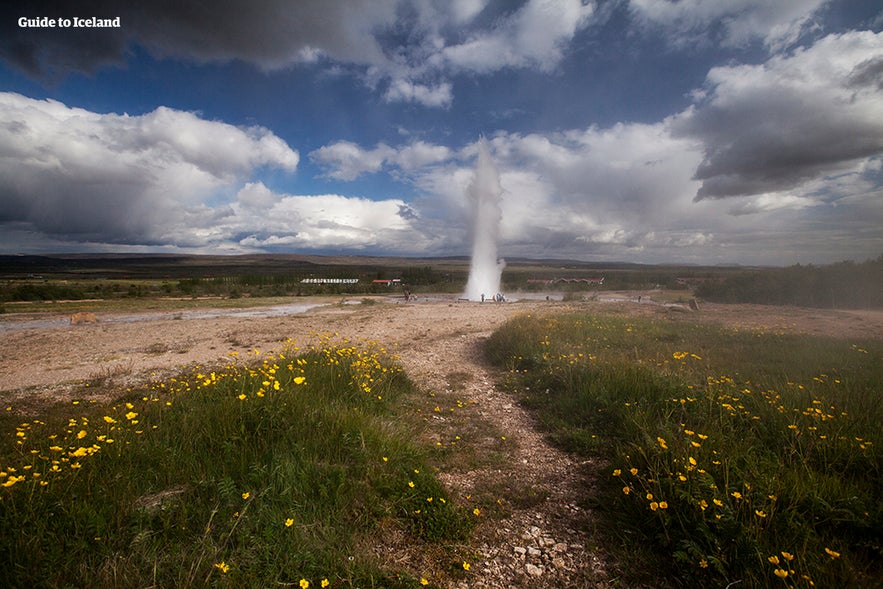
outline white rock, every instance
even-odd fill
[[[530,575],[539,577],[543,575],[544,572],[542,568],[528,563],[525,567],[526,572]]]

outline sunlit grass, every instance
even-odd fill
[[[271,355],[256,350],[223,366],[195,369],[178,377],[127,393],[111,406],[79,402],[44,418],[13,421],[15,407],[8,407],[1,424],[5,441],[0,459],[0,544],[0,585],[13,587],[64,586],[188,586],[205,584],[235,587],[301,586],[322,587],[420,587],[418,571],[390,570],[364,550],[364,539],[381,525],[399,527],[416,542],[450,542],[467,537],[472,517],[454,506],[426,463],[427,451],[413,442],[413,425],[403,414],[401,401],[413,388],[387,351],[367,341],[357,345],[327,340],[305,351],[291,347]]]
[[[492,336],[488,349],[493,360],[510,369],[508,384],[537,415],[552,437],[568,451],[602,458],[607,465],[601,497],[584,497],[603,514],[608,545],[619,552],[623,577],[663,586],[724,586],[738,581],[740,587],[860,587],[880,585],[883,518],[883,487],[878,450],[883,407],[879,401],[883,351],[879,342],[854,342],[787,334],[776,328],[743,331],[688,324],[569,315],[516,318]],[[646,571],[656,571],[651,582]]]

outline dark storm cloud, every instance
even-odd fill
[[[314,50],[320,50],[339,60],[368,64],[382,61],[382,53],[373,35],[375,28],[394,20],[395,1],[391,0],[268,0],[252,3],[230,0],[207,2],[196,0],[139,2],[117,2],[110,0],[88,0],[75,3],[51,0],[39,0],[25,4],[5,3],[0,10],[0,57],[34,76],[60,75],[68,71],[90,72],[103,65],[122,62],[129,43],[141,44],[158,57],[174,56],[205,62],[239,59],[257,64],[267,69],[275,69],[298,61],[315,58]],[[75,17],[120,18],[121,27],[96,29],[19,27],[19,17],[44,17],[57,18]]]
[[[883,35],[864,31],[826,37],[811,47],[773,58],[761,65],[746,65],[715,68],[708,75],[706,89],[695,107],[676,118],[673,127],[675,134],[700,139],[704,146],[704,158],[694,176],[702,182],[695,200],[752,195],[798,189],[804,184],[825,175],[842,173],[853,169],[865,159],[883,154],[883,103],[879,95],[880,64],[883,59]]]

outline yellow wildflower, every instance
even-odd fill
[[[292,518],[289,518],[285,520],[285,525],[286,527],[290,527],[293,525],[294,521]]]
[[[227,573],[229,570],[229,566],[223,561],[219,562],[221,563],[216,563],[215,562],[214,567],[218,569],[223,573]]]
[[[833,559],[839,558],[840,557],[840,553],[825,547],[825,552]]]
[[[470,563],[464,561],[462,566],[464,570],[469,571],[471,567]]]
[[[769,557],[767,559],[770,563],[774,565],[778,565],[780,562],[778,556],[774,555]]]
[[[245,492],[243,493],[242,494],[242,499],[244,500],[248,500],[250,496],[250,492]]]
[[[303,589],[307,589],[309,587],[310,583],[305,579],[301,579],[299,582],[299,586]]]

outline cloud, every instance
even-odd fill
[[[117,243],[160,243],[167,239],[168,227],[181,223],[190,208],[223,193],[264,166],[294,171],[298,165],[299,154],[268,130],[260,127],[243,128],[199,118],[196,114],[161,107],[142,116],[96,113],[68,106],[53,100],[38,101],[13,93],[0,94],[0,223],[23,223],[46,234]],[[201,221],[187,220],[196,226],[212,224],[216,218],[205,218]]]
[[[813,26],[813,17],[829,0],[794,0],[786,2],[770,2],[766,0],[730,0],[726,2],[715,0],[630,0],[629,7],[636,20],[645,27],[664,27],[666,38],[675,46],[682,47],[700,42],[720,43],[725,46],[743,46],[760,39],[774,51],[793,44],[805,30]]]
[[[267,0],[251,4],[189,0],[173,2],[118,2],[110,0],[87,0],[77,5],[77,13],[121,18],[120,29],[94,29],[87,35],[76,29],[35,29],[18,27],[19,6],[0,7],[0,58],[37,78],[59,78],[71,71],[91,73],[104,66],[124,64],[130,46],[139,45],[157,58],[181,59],[198,63],[248,62],[268,72],[306,63],[339,71],[361,78],[372,89],[381,89],[384,101],[415,103],[434,108],[448,108],[453,100],[452,75],[463,72],[488,73],[504,68],[533,68],[551,71],[561,60],[574,35],[590,23],[594,8],[577,0],[529,0],[511,13],[501,12],[509,7],[494,6],[492,14],[487,0],[434,1],[430,0]],[[29,14],[57,17],[71,16],[70,4],[59,0],[37,0],[28,4]]]
[[[859,169],[865,159],[883,154],[883,105],[879,91],[883,75],[879,67],[883,54],[883,34],[866,31],[827,36],[810,47],[774,57],[761,65],[739,65],[716,67],[708,73],[702,99],[679,117],[672,127],[678,135],[699,140],[704,146],[704,158],[696,173],[696,179],[702,181],[695,200],[785,192],[806,193],[806,184],[819,177],[842,174]]]
[[[320,148],[310,153],[310,158],[327,169],[326,176],[340,180],[351,181],[366,173],[376,173],[387,167],[393,166],[405,172],[429,165],[440,163],[452,157],[452,151],[447,147],[418,141],[397,149],[382,143],[369,150],[347,141],[340,141]]]
[[[111,0],[87,0],[77,4],[76,15],[88,14],[103,17],[120,17],[122,26],[118,29],[91,30],[87,36],[74,29],[19,29],[16,24],[22,7],[7,5],[0,13],[5,28],[0,36],[0,55],[30,73],[40,75],[53,70],[74,70],[88,72],[108,63],[124,61],[124,53],[129,43],[137,43],[158,57],[180,57],[198,62],[223,62],[236,59],[253,63],[267,70],[278,69],[316,56],[318,51],[334,60],[362,64],[380,63],[384,61],[383,52],[375,37],[375,31],[395,21],[396,0],[268,0],[248,5],[238,2],[203,2],[196,0],[184,0],[176,2],[119,2]],[[70,3],[59,0],[37,0],[28,4],[28,14],[55,17],[74,17]]]
[[[415,249],[422,250],[430,245],[413,225],[418,219],[403,201],[396,199],[373,201],[365,198],[334,195],[301,195],[273,194],[273,205],[263,210],[247,210],[234,207],[234,213],[219,226],[219,231],[229,239],[237,239],[238,246],[271,249],[284,246],[288,249],[307,250],[364,251],[395,253],[404,253]],[[239,195],[239,200],[243,201],[243,193],[269,192],[264,185],[247,185]]]
[[[580,0],[530,0],[510,16],[500,20],[488,30],[477,31],[462,43],[448,45],[441,52],[445,61],[455,69],[473,72],[486,73],[510,67],[530,67],[549,72],[562,60],[564,47],[572,40],[575,34],[589,24],[594,13],[593,4],[583,4]]]

